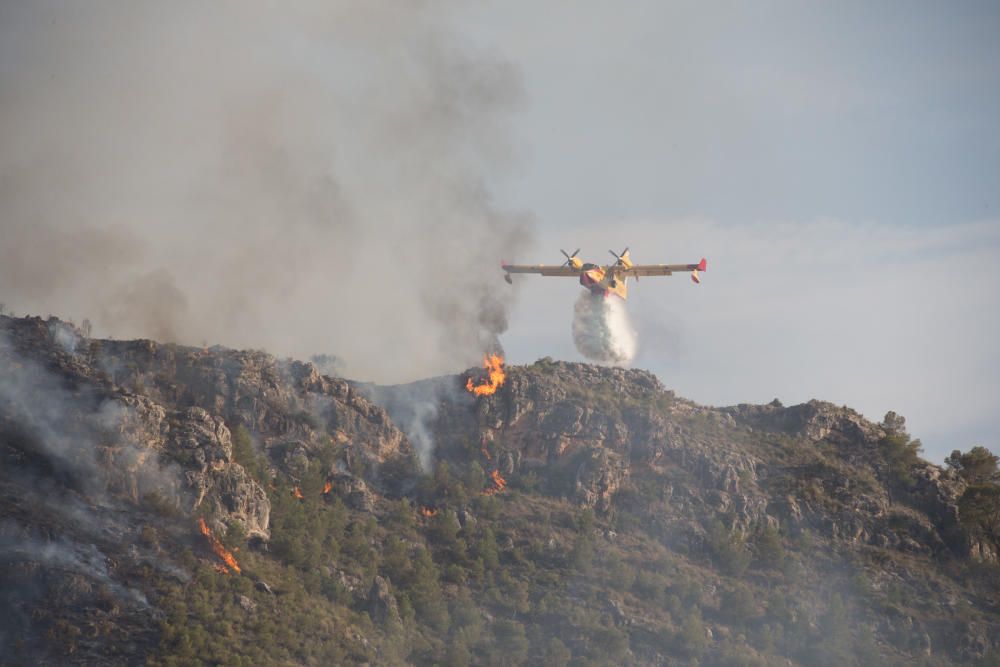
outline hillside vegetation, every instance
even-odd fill
[[[505,382],[494,395],[472,397],[464,386],[478,371],[394,387],[374,387],[320,374],[312,364],[276,359],[263,352],[89,339],[71,325],[54,319],[0,317],[0,596],[7,613],[0,632],[0,664],[457,665],[1000,665],[1000,495],[996,458],[982,447],[953,453],[943,467],[928,463],[898,414],[873,424],[851,409],[821,402],[707,408],[679,397],[646,372],[542,360],[528,367],[508,367]]]

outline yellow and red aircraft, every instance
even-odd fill
[[[640,276],[670,276],[676,271],[690,271],[692,282],[700,283],[699,273],[707,270],[707,262],[704,257],[698,264],[665,264],[643,265],[634,264],[630,258],[629,249],[627,248],[620,254],[609,251],[616,259],[615,263],[602,266],[592,263],[585,263],[577,257],[579,248],[571,255],[561,250],[567,260],[561,265],[517,265],[501,263],[507,282],[512,284],[511,273],[539,274],[545,276],[578,277],[580,284],[595,294],[607,297],[613,294],[623,299],[627,299],[627,281],[629,277],[635,277],[637,281]]]

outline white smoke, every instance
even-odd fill
[[[637,349],[637,336],[630,320],[623,300],[586,292],[581,295],[574,306],[573,335],[574,342],[579,352],[589,359],[605,364],[614,365],[628,365],[635,356]]]

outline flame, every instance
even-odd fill
[[[493,486],[483,491],[483,494],[489,496],[495,495],[501,492],[506,488],[507,484],[506,480],[503,478],[498,469],[494,469],[490,474],[491,479],[493,483]]]
[[[212,533],[205,522],[203,518],[199,517],[198,522],[200,531],[207,539],[214,553],[230,568],[238,574],[241,572],[239,565],[234,557],[225,547]],[[221,571],[227,571],[223,565]],[[216,569],[221,568],[217,564]]]
[[[502,356],[494,354],[484,355],[483,367],[488,371],[488,380],[482,384],[476,385],[471,377],[467,379],[466,390],[477,396],[490,395],[494,394],[499,387],[503,385],[506,377],[503,369],[504,359]]]
[[[419,511],[422,516],[427,517],[431,517],[435,516],[439,511],[435,508],[425,507],[421,507]]]
[[[493,485],[481,492],[485,495],[491,496],[501,492],[506,488],[507,483],[500,473],[498,468],[494,467],[490,474]],[[481,451],[487,462],[493,464],[493,458],[488,450],[486,438],[481,441]]]
[[[328,480],[325,484],[323,489],[322,494],[325,495],[329,494],[333,487],[332,482]]]
[[[299,487],[295,486],[292,493],[293,493],[294,497],[300,500],[304,500],[304,497]]]

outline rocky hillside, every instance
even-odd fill
[[[506,368],[506,380],[493,395],[473,397],[464,385],[482,380],[478,370],[397,387],[377,387],[321,375],[313,365],[249,351],[89,339],[67,322],[0,316],[0,592],[6,612],[0,628],[0,664],[236,664],[741,665],[996,664],[1000,649],[1000,505],[995,460],[981,450],[953,456],[945,469],[921,460],[900,416],[891,413],[878,425],[828,402],[710,408],[679,398],[649,373],[542,360],[530,366]]]

